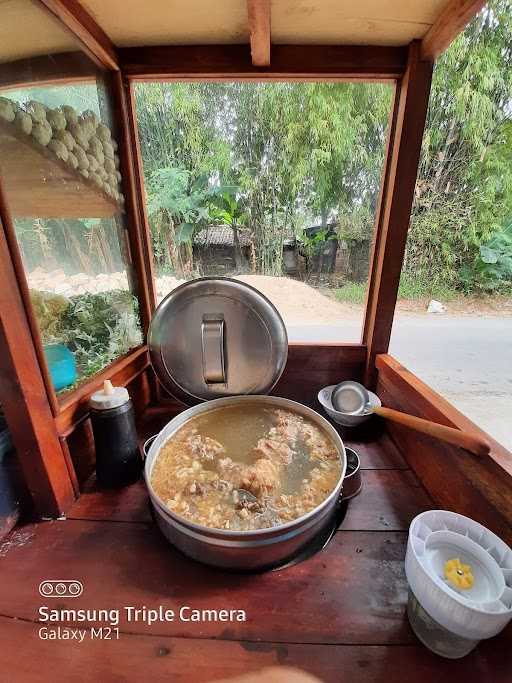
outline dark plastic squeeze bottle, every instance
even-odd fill
[[[106,380],[102,390],[94,393],[90,399],[90,412],[96,452],[96,473],[98,485],[105,488],[119,488],[132,483],[139,478],[142,467],[142,460],[136,431],[133,406],[126,388],[122,387],[113,387],[110,380]]]

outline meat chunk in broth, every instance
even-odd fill
[[[245,467],[242,471],[242,475],[239,488],[247,490],[256,496],[262,498],[272,493],[276,493],[279,490],[281,478],[280,473],[281,467],[279,463],[269,458],[259,458],[253,465]]]
[[[161,449],[153,468],[151,482],[155,491],[169,509],[200,525],[223,529],[248,530],[273,526],[295,519],[317,506],[335,487],[340,475],[340,459],[336,448],[326,433],[313,422],[293,411],[272,408],[256,403],[220,408],[195,417],[175,433]]]

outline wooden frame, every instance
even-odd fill
[[[144,345],[117,359],[101,372],[67,394],[57,397],[51,382],[38,327],[31,305],[28,285],[8,207],[0,187],[0,216],[3,225],[2,234],[5,246],[0,253],[3,274],[11,279],[11,287],[5,286],[5,293],[17,289],[10,306],[18,309],[19,318],[9,316],[2,328],[6,343],[15,344],[10,325],[17,330],[18,344],[12,354],[5,354],[2,370],[6,387],[19,386],[20,394],[16,411],[8,416],[14,441],[17,446],[25,475],[37,512],[49,516],[59,516],[71,505],[78,492],[78,485],[66,438],[87,414],[87,399],[100,385],[104,378],[109,377],[121,384],[126,384],[144,372],[148,364],[147,350]],[[142,324],[146,334],[154,305],[151,279],[147,275],[140,225],[137,195],[141,196],[133,181],[130,133],[127,128],[126,99],[121,80],[116,73],[117,61],[112,44],[77,2],[42,2],[77,39],[89,56],[93,56],[95,66],[86,63],[82,53],[65,53],[52,60],[42,57],[14,62],[7,77],[1,82],[2,87],[55,83],[67,83],[95,79],[106,69],[113,72],[109,88],[112,95],[115,118],[120,126],[120,153],[128,212],[127,221],[130,256],[136,271]],[[33,377],[30,388],[23,385]],[[13,375],[16,371],[20,375],[16,380]],[[36,366],[31,360],[37,356]]]
[[[116,49],[106,34],[78,0],[35,0],[41,5],[56,19],[59,24],[75,37],[82,48],[90,57],[93,61],[103,68],[116,71],[119,67]]]
[[[31,341],[33,349],[38,359],[41,375],[44,383],[47,399],[53,415],[58,414],[58,402],[56,394],[53,388],[48,368],[44,354],[42,342],[39,329],[30,300],[30,293],[26,276],[20,253],[13,223],[6,199],[2,182],[0,182],[0,220],[2,224],[6,242],[9,250],[10,262],[0,263],[6,270],[12,265],[16,277],[17,287],[20,293],[24,313],[27,319],[31,334]],[[7,258],[7,251],[3,255]]]
[[[112,75],[112,89],[115,117],[119,123],[120,150],[121,168],[126,200],[126,216],[131,255],[135,267],[144,336],[148,333],[149,326],[156,302],[150,240],[143,206],[144,202],[140,178],[137,172],[134,149],[134,135],[129,114],[130,110],[130,102],[120,73],[115,71]]]
[[[391,118],[386,162],[378,206],[364,321],[362,341],[367,347],[365,381],[369,386],[374,385],[376,377],[375,366],[375,355],[388,351],[402,265],[409,225],[423,134],[428,105],[433,64],[429,61],[420,61],[420,44],[411,43],[406,71],[398,86]]]
[[[446,6],[441,14],[437,19],[423,39],[421,45],[421,59],[433,61],[443,52],[448,48],[451,43],[472,19],[486,4],[486,0],[452,0]]]
[[[367,307],[362,345],[290,345],[290,365],[277,388],[280,392],[310,401],[314,396],[305,397],[301,389],[306,377],[325,380],[338,377],[345,372],[352,376],[375,380],[374,362],[377,355],[387,350],[406,235],[428,98],[433,58],[478,10],[482,3],[475,0],[453,0],[443,14],[444,19],[433,26],[422,46],[400,47],[275,45],[270,52],[269,0],[248,0],[253,56],[252,61],[247,46],[240,45],[128,48],[118,50],[91,16],[77,0],[35,0],[75,37],[83,49],[101,69],[112,72],[112,91],[116,118],[120,125],[121,159],[127,200],[129,244],[138,278],[143,326],[146,332],[155,302],[150,238],[143,197],[143,177],[131,86],[132,81],[155,79],[182,80],[265,80],[382,81],[398,83],[391,123],[377,222]],[[29,361],[11,358],[11,373],[18,362],[24,382],[28,381],[27,366],[34,375],[38,405],[28,405],[29,393],[20,424],[31,424],[32,471],[41,473],[35,499],[39,511],[62,512],[74,497],[78,487],[66,440],[87,416],[86,399],[99,385],[103,377],[112,376],[119,382],[126,383],[144,374],[148,365],[147,350],[144,346],[132,351],[86,382],[77,390],[57,400],[51,386],[37,329],[30,306],[24,271],[11,233],[11,249],[5,247],[0,255],[12,281],[16,276],[15,323],[24,331],[21,351]],[[65,69],[47,71],[44,81],[72,82],[74,58],[70,52]],[[30,61],[37,74],[48,68],[38,58]],[[51,405],[55,418],[48,428],[48,405],[42,407],[41,402]],[[23,83],[33,83],[23,75],[24,65],[20,59],[18,69]],[[2,210],[8,238],[10,221],[4,205]],[[4,86],[15,86],[11,78]]]
[[[434,391],[391,356],[383,354],[376,357],[376,365],[378,372],[378,393],[387,406],[413,414],[460,430],[482,435],[491,444],[491,453],[485,458],[472,455],[454,446],[437,441],[396,424],[387,423],[387,428],[400,448],[404,457],[440,507],[454,510],[476,519],[490,528],[508,543],[512,545],[512,498],[510,494],[512,477],[512,455],[501,445],[480,429],[445,399]]]
[[[72,504],[75,498],[73,479],[57,435],[42,373],[40,361],[36,355],[30,327],[19,286],[18,274],[15,269],[5,230],[1,229],[0,237],[0,399],[8,421],[26,483],[39,514],[58,517]],[[3,215],[0,227],[5,227]]]
[[[89,79],[92,81],[97,77],[98,69],[82,51],[61,53],[50,56],[41,56],[18,60],[3,64],[0,70],[0,88],[4,89],[11,88],[28,87],[61,84],[72,84],[76,82],[82,83]],[[4,72],[8,66],[8,73]]]
[[[139,48],[123,48],[118,51],[121,71],[131,80],[193,80],[197,79],[220,80],[356,80],[374,81],[391,80],[401,77],[405,70],[407,59],[407,48],[397,47],[272,45],[272,60],[269,67],[253,66],[247,46],[241,45],[213,45],[208,46],[162,46]]]
[[[124,386],[130,382],[147,368],[149,364],[149,359],[146,345],[142,345],[136,349],[132,350],[92,377],[85,383],[72,392],[68,396],[64,395],[60,403],[59,412],[55,419],[55,424],[59,436],[67,437],[81,420],[89,416],[88,401],[91,394],[101,388],[104,380],[110,379],[115,386]]]

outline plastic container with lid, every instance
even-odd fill
[[[110,488],[122,487],[134,482],[139,478],[142,468],[142,461],[136,429],[133,406],[126,388],[122,387],[113,387],[110,380],[106,380],[102,390],[94,393],[90,398],[91,418],[96,451],[96,474],[98,483],[101,487]]]
[[[512,618],[512,550],[496,535],[478,523],[460,514],[441,510],[431,510],[417,516],[410,525],[405,567],[409,588],[408,616],[411,625],[418,638],[432,651],[447,658],[459,658],[465,656],[482,640],[498,634]]]

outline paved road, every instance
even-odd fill
[[[398,314],[394,326],[391,342],[390,351],[397,359],[499,441],[512,451],[512,318],[439,316],[429,315],[418,316]],[[314,325],[289,326],[290,340],[319,341],[359,341],[361,321],[352,320],[343,325],[332,326],[328,328]]]

